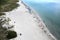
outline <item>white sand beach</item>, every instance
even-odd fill
[[[10,18],[11,20],[10,24],[11,24],[15,25],[13,31],[14,29],[17,33],[17,37],[13,39],[10,40],[56,40],[54,36],[51,34],[50,33],[45,26],[45,25],[41,19],[42,18],[38,17],[39,16],[33,13],[35,12],[33,12],[30,14],[28,10],[27,8],[26,10],[26,6],[22,3],[21,2],[20,0],[19,4],[20,6],[16,9],[12,10],[14,11],[7,12],[6,16]],[[22,35],[20,37],[20,32]],[[47,31],[48,31],[48,32],[47,33]],[[52,35],[52,36],[51,37],[51,35]]]

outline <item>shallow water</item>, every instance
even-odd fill
[[[54,36],[59,40],[60,40],[60,4],[58,3],[40,3],[30,2],[25,0],[24,2],[30,6],[37,11],[40,16],[44,22],[47,26],[47,27]]]

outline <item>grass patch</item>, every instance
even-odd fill
[[[0,12],[6,12],[11,11],[19,6],[17,3],[19,0],[4,0],[6,1],[3,0],[0,5]]]
[[[0,12],[6,12],[11,11],[19,6],[17,5],[19,4],[6,4],[8,5],[1,6],[0,10],[1,8]]]
[[[9,26],[9,29],[11,29],[10,25],[9,24],[8,21],[9,22],[8,18],[7,20],[6,17],[0,17],[0,40],[9,40],[9,39],[17,37],[17,33],[14,31],[8,30],[6,27],[8,27],[8,24]],[[0,16],[5,15],[4,11],[5,12],[11,11],[19,6],[17,3],[19,0],[0,0]],[[3,27],[4,24],[5,24],[7,25]],[[12,27],[13,27],[13,26],[12,25]]]
[[[5,15],[5,13],[0,13],[0,16]]]

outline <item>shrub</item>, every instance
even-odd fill
[[[0,16],[5,15],[5,13],[1,13],[0,11]]]
[[[17,37],[17,33],[14,31],[9,30],[8,32],[7,39],[11,39]]]

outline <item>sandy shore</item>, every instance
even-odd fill
[[[30,14],[34,17],[32,18],[35,18],[35,20],[40,28],[50,37],[54,40],[57,40],[49,31],[44,23],[36,11],[31,7],[27,4],[25,4],[22,0],[22,4],[24,4],[26,9],[28,9]]]
[[[11,20],[10,24],[11,24],[15,25],[14,29],[17,33],[18,36],[16,36],[18,37],[13,39],[15,40],[56,40],[54,36],[50,33],[41,19],[37,14],[35,14],[37,13],[32,11],[31,13],[31,9],[26,9],[30,7],[28,7],[20,1],[19,3],[20,5],[18,8],[13,10],[14,11],[8,12],[7,12],[6,16],[10,18]],[[20,37],[20,32],[22,35]],[[11,38],[11,40],[12,40],[12,39]]]

